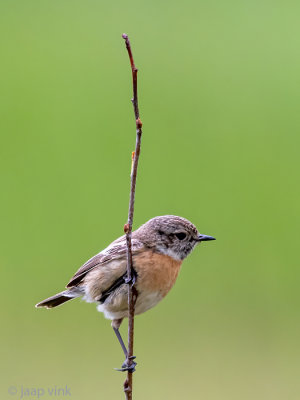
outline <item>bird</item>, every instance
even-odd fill
[[[136,297],[135,302],[135,315],[141,314],[155,306],[166,296],[175,283],[183,261],[192,251],[196,245],[204,241],[216,240],[211,236],[200,234],[195,225],[185,218],[173,215],[164,215],[152,218],[132,233],[133,284],[135,288]],[[126,236],[124,235],[113,241],[110,245],[87,261],[84,265],[82,265],[68,283],[65,290],[38,303],[35,307],[55,308],[75,298],[82,297],[87,302],[97,304],[98,311],[102,312],[106,318],[111,320],[112,327],[118,339],[126,358],[120,371],[135,371],[136,362],[127,363],[127,357],[128,353],[119,330],[121,323],[128,315],[127,251]]]

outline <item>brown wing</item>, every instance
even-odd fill
[[[126,243],[126,239],[124,235],[113,242],[105,249],[90,259],[82,266],[78,270],[68,283],[66,287],[70,288],[78,285],[86,275],[89,272],[94,268],[101,265],[107,265],[110,261],[115,260],[126,257],[127,248]],[[132,239],[132,252],[135,253],[143,249],[144,248],[144,244],[136,239]]]

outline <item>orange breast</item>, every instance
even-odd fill
[[[136,287],[139,292],[143,291],[152,292],[160,292],[163,298],[167,294],[174,284],[177,278],[182,262],[174,259],[170,256],[154,253],[150,250],[136,255],[133,259],[133,265],[138,275]]]

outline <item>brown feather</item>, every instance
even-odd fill
[[[62,292],[55,295],[44,300],[37,304],[36,305],[37,309],[39,307],[53,308],[58,306],[68,301],[73,299],[75,297],[65,296],[64,293],[66,292]]]
[[[108,247],[101,252],[90,259],[82,266],[78,270],[75,274],[70,280],[66,287],[69,288],[76,286],[85,278],[88,273],[96,267],[101,267],[107,265],[109,269],[110,262],[116,260],[125,259],[126,253],[127,252],[125,235],[116,240]],[[133,254],[137,253],[145,247],[140,241],[132,239],[132,250]],[[116,278],[112,277],[112,281]],[[119,276],[122,274],[121,272]]]

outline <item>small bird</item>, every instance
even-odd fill
[[[215,237],[200,234],[195,226],[188,220],[178,216],[166,215],[152,218],[132,233],[132,251],[134,284],[136,296],[135,307],[135,314],[140,314],[150,309],[163,299],[173,286],[177,278],[182,263],[197,244],[203,241],[215,240]],[[106,318],[113,320],[111,324],[124,352],[127,358],[127,350],[120,333],[119,328],[124,318],[128,316],[128,282],[126,282],[127,274],[127,248],[125,234],[114,241],[105,249],[90,259],[76,272],[67,285],[65,290],[38,303],[36,307],[54,308],[72,299],[83,296],[85,302],[93,302],[98,304],[97,308]],[[130,366],[124,361],[121,371],[133,371],[136,363],[132,362]]]

